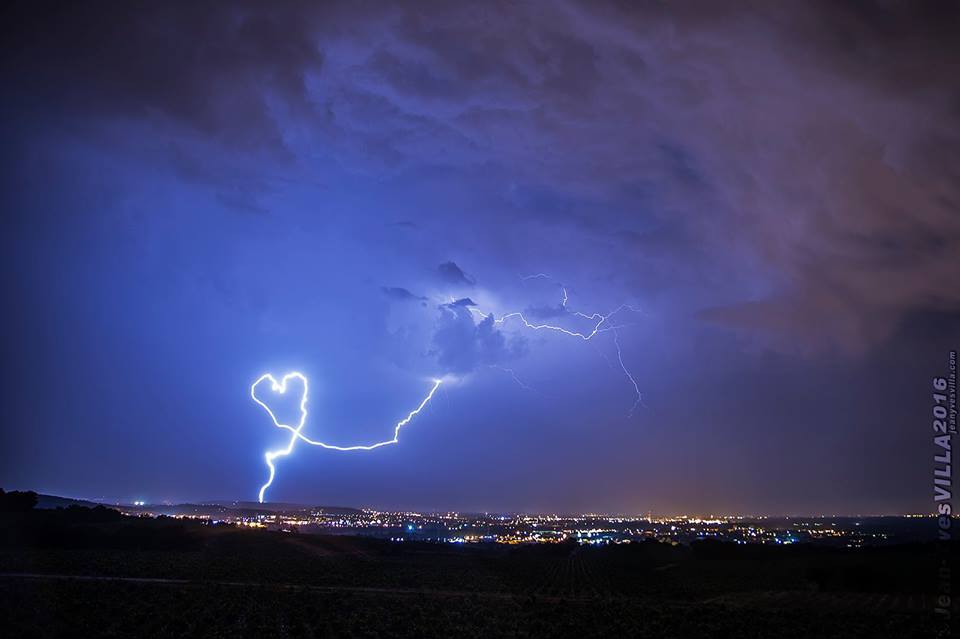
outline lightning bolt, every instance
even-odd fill
[[[535,390],[526,384],[518,377],[513,369],[512,369],[497,365],[488,365],[489,368],[498,370],[502,371],[506,373],[516,382],[518,386],[525,390],[531,391]]]
[[[305,424],[308,412],[306,407],[308,399],[309,385],[307,377],[300,372],[290,372],[283,376],[279,382],[271,374],[267,373],[258,378],[251,386],[251,398],[269,414],[275,426],[292,432],[287,447],[265,453],[265,460],[269,470],[268,480],[260,489],[258,496],[259,503],[263,503],[265,492],[273,482],[276,472],[274,460],[290,454],[298,438],[310,445],[338,451],[367,451],[389,445],[398,443],[400,430],[425,408],[441,384],[441,379],[432,380],[433,385],[428,394],[417,407],[395,425],[393,439],[366,445],[340,446],[313,440],[303,435],[302,430]],[[257,397],[256,390],[261,383],[269,380],[273,391],[283,394],[287,391],[287,382],[292,379],[299,379],[303,385],[303,394],[300,404],[300,418],[296,426],[280,423],[270,407]]]
[[[543,323],[535,323],[528,320],[521,311],[510,312],[499,317],[481,310],[475,307],[469,307],[471,312],[485,318],[492,315],[494,323],[499,325],[514,318],[519,320],[527,329],[552,331],[587,341],[602,333],[612,332],[619,362],[621,368],[634,389],[636,398],[627,416],[632,416],[638,405],[643,405],[642,395],[637,382],[624,363],[617,330],[627,325],[621,324],[615,324],[611,320],[621,312],[628,311],[635,313],[642,313],[642,311],[628,304],[622,304],[610,312],[603,314],[596,312],[588,315],[582,312],[572,311],[567,308],[569,297],[566,287],[561,287],[562,294],[561,309],[569,315],[593,322],[593,328],[588,331],[573,331],[558,325]],[[541,273],[522,279],[543,277],[548,278],[551,276]]]
[[[632,385],[636,394],[636,398],[627,416],[631,418],[638,405],[643,405],[643,398],[637,382],[624,363],[621,350],[618,331],[614,328],[613,332],[614,338],[614,343],[616,347],[619,363],[624,373]]]
[[[573,331],[557,325],[545,324],[536,324],[527,320],[522,311],[517,311],[505,314],[498,318],[494,314],[494,323],[499,325],[511,319],[516,318],[520,320],[526,328],[534,330],[546,330],[559,332],[568,336],[581,338],[585,341],[592,339],[597,334],[622,328],[622,325],[603,326],[613,317],[625,310],[637,313],[643,312],[627,304],[622,304],[607,314],[595,313],[588,315],[584,313],[567,310],[568,295],[566,289],[562,288],[563,297],[561,308],[571,315],[595,322],[592,330],[588,332]],[[491,314],[474,307],[470,307],[470,311],[484,318]]]
[[[309,382],[305,375],[294,371],[284,375],[279,381],[270,372],[260,376],[250,387],[251,398],[269,414],[274,425],[292,433],[286,447],[265,452],[265,461],[269,469],[268,479],[261,487],[258,495],[259,503],[263,502],[266,491],[272,484],[276,474],[275,460],[291,454],[297,441],[301,440],[310,445],[338,451],[367,451],[398,443],[401,429],[426,407],[442,383],[442,379],[433,379],[431,388],[419,405],[395,425],[393,437],[388,440],[366,445],[341,446],[313,440],[302,433],[308,413]],[[475,307],[468,307],[471,313],[478,314],[483,318],[492,317],[495,324],[502,324],[512,319],[518,319],[527,329],[551,331],[588,341],[602,333],[612,332],[620,367],[634,389],[636,398],[628,414],[632,416],[638,405],[644,405],[638,383],[625,364],[623,359],[618,330],[627,325],[614,323],[613,318],[623,311],[638,313],[643,312],[627,304],[622,304],[606,314],[596,312],[589,314],[567,309],[569,298],[566,287],[561,287],[562,294],[561,309],[565,314],[592,322],[592,329],[588,331],[577,331],[553,324],[531,322],[519,311],[508,313],[498,318],[491,313],[486,313]],[[300,403],[300,418],[295,426],[281,423],[269,406],[257,397],[257,388],[263,383],[269,381],[273,391],[282,394],[286,393],[288,382],[293,379],[299,379],[303,385],[303,393]],[[518,378],[513,370],[499,366],[490,366],[508,373],[522,388],[530,388]],[[546,273],[537,273],[520,279],[551,279]]]

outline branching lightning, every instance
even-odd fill
[[[623,361],[621,349],[619,341],[619,333],[615,328],[613,331],[614,339],[614,343],[616,347],[619,363],[624,373],[632,385],[636,394],[636,398],[627,416],[631,418],[638,405],[643,405],[643,400],[642,395],[638,384],[633,376],[627,368]]]
[[[534,330],[547,330],[559,332],[568,336],[581,338],[586,341],[592,339],[597,334],[622,328],[622,325],[613,325],[603,326],[612,318],[624,310],[640,313],[641,311],[627,304],[622,304],[607,314],[595,313],[588,315],[584,313],[567,310],[568,295],[566,289],[562,288],[563,298],[561,305],[562,310],[572,315],[595,323],[592,329],[588,332],[573,331],[557,325],[547,324],[536,324],[528,321],[521,310],[505,314],[498,318],[494,314],[494,323],[499,325],[510,319],[517,318],[523,323],[525,327]],[[482,317],[491,315],[475,307],[470,307],[470,311]]]
[[[568,329],[558,325],[543,323],[539,324],[529,321],[521,311],[510,312],[499,317],[493,316],[494,324],[502,324],[508,320],[516,318],[528,329],[552,331],[589,341],[599,334],[612,331],[619,363],[621,368],[634,389],[636,398],[627,416],[632,416],[638,406],[643,404],[642,395],[637,382],[624,363],[617,330],[624,327],[624,324],[614,324],[611,319],[623,311],[629,311],[635,313],[642,313],[642,311],[628,304],[622,304],[609,313],[603,314],[595,312],[589,315],[578,311],[572,311],[567,308],[569,297],[566,288],[562,287],[562,300],[559,308],[565,313],[594,323],[591,330],[582,332]],[[471,312],[483,318],[489,317],[493,313],[487,313],[475,307],[470,307]],[[543,273],[538,273],[521,279],[544,278],[551,277]],[[520,385],[524,385],[519,381],[514,374],[514,378]]]
[[[267,411],[276,427],[291,431],[291,437],[286,448],[265,452],[265,460],[269,470],[268,481],[260,488],[258,499],[262,504],[266,489],[272,484],[276,471],[274,459],[291,454],[297,440],[299,439],[311,445],[338,451],[367,451],[389,445],[398,443],[400,430],[414,418],[430,401],[441,384],[442,379],[434,379],[432,388],[419,405],[395,425],[393,439],[366,445],[341,446],[313,440],[303,435],[302,430],[307,418],[308,382],[307,377],[298,371],[285,374],[279,382],[269,373],[263,375],[251,385],[251,398]],[[270,407],[257,397],[256,389],[263,382],[270,381],[272,390],[281,394],[287,391],[287,382],[292,379],[299,379],[303,385],[303,394],[300,404],[300,418],[296,426],[280,423]]]
[[[269,373],[262,375],[250,387],[251,398],[267,412],[276,427],[289,431],[291,435],[286,447],[265,452],[265,461],[269,469],[268,479],[261,487],[258,495],[259,503],[263,502],[266,490],[271,486],[276,474],[276,460],[292,453],[297,440],[301,440],[307,444],[337,451],[368,451],[398,443],[401,429],[425,408],[435,395],[443,380],[433,379],[431,388],[420,404],[395,425],[392,439],[371,444],[342,446],[311,439],[302,433],[306,422],[309,385],[307,377],[300,372],[291,372],[284,375],[279,381]],[[494,323],[499,325],[513,319],[518,320],[526,329],[551,331],[588,341],[602,333],[612,332],[620,367],[634,389],[636,398],[629,412],[631,417],[638,405],[644,405],[638,382],[625,365],[622,354],[618,330],[628,324],[615,323],[614,318],[624,311],[639,313],[643,312],[627,304],[622,304],[610,312],[603,314],[596,312],[590,314],[569,310],[567,306],[569,298],[566,288],[561,288],[562,298],[559,311],[563,314],[591,322],[591,330],[576,331],[555,324],[530,322],[520,310],[497,317],[491,313],[486,313],[473,306],[468,306],[470,312],[485,318],[492,317]],[[273,392],[284,394],[287,390],[289,380],[299,380],[303,386],[303,394],[299,405],[300,415],[296,425],[280,423],[273,410],[256,395],[258,387],[269,380]],[[510,375],[520,387],[531,390],[511,369],[496,365],[489,365]],[[524,280],[549,279],[549,275],[541,272],[520,278]]]
[[[487,365],[492,369],[496,369],[508,374],[517,384],[521,388],[529,391],[533,391],[534,389],[522,381],[517,375],[513,369],[512,369],[497,365]]]

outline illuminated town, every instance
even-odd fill
[[[699,540],[714,540],[738,544],[761,544],[774,545],[811,544],[845,547],[873,546],[923,539],[930,526],[925,515],[882,517],[837,517],[664,516],[522,514],[393,512],[362,509],[295,506],[269,507],[247,503],[183,505],[150,505],[138,500],[132,504],[110,505],[129,516],[150,517],[161,516],[204,520],[210,524],[264,529],[297,534],[351,535],[380,538],[395,542],[421,542],[455,544],[542,544],[573,543],[586,545],[628,544],[651,540],[665,543],[686,545]]]

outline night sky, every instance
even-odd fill
[[[737,10],[707,2],[409,3],[406,8],[357,1],[341,3],[130,3],[9,3],[2,17],[2,258],[3,312],[0,486],[88,498],[166,500],[254,499],[267,474],[262,454],[289,439],[249,397],[249,385],[261,374],[302,370],[312,382],[306,435],[345,445],[385,440],[440,376],[448,380],[392,447],[358,454],[300,446],[279,464],[270,500],[409,509],[609,511],[640,513],[927,513],[931,507],[930,377],[945,372],[948,348],[960,345],[960,13],[952,2],[745,3]],[[622,359],[643,394],[642,406],[618,361],[613,331],[589,340],[483,321],[475,311],[512,312],[579,331],[591,326],[568,311],[607,313],[623,303],[638,309],[617,315]]]

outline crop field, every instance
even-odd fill
[[[935,552],[923,545],[842,551],[811,548],[750,549],[705,546],[683,547],[654,542],[597,548],[565,544],[545,546],[460,546],[392,542],[356,537],[331,537],[204,526],[190,522],[130,519],[66,523],[42,514],[46,521],[5,521],[0,552],[0,625],[18,636],[355,636],[359,637],[622,636],[853,637],[928,637],[934,628]],[[44,535],[32,528],[44,523]]]

